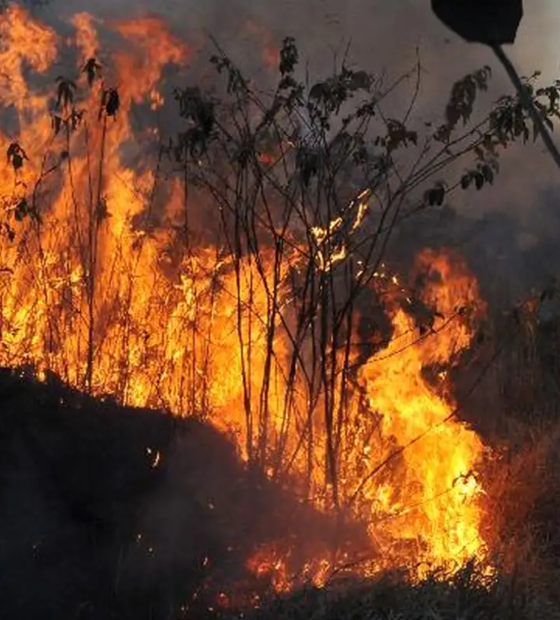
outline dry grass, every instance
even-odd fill
[[[357,584],[341,589],[301,592],[256,611],[248,617],[260,620],[270,619],[279,620],[471,620],[537,620],[560,617],[560,611],[541,595],[519,585],[514,578],[500,576],[490,582],[471,566],[467,566],[451,580],[440,580],[436,575],[419,584],[410,584],[396,576],[386,576],[379,580]],[[234,613],[233,617],[242,617]]]
[[[515,336],[497,361],[490,378],[495,384],[492,399],[494,407],[486,420],[479,421],[488,442],[497,447],[494,455],[485,463],[483,471],[486,493],[482,501],[485,509],[484,535],[494,554],[496,572],[490,579],[472,566],[467,566],[449,580],[435,574],[420,584],[411,584],[402,576],[392,575],[368,582],[354,582],[321,590],[302,591],[255,610],[250,616],[258,619],[291,620],[461,620],[535,620],[560,618],[560,596],[557,585],[560,578],[560,421],[554,413],[560,411],[557,369],[560,358],[560,323],[541,324],[534,315],[522,317]],[[232,612],[223,617],[241,617],[238,613]],[[502,395],[496,403],[496,391]]]

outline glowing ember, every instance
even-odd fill
[[[153,17],[107,25],[122,39],[119,51],[102,63],[95,59],[100,48],[94,19],[84,14],[74,16],[75,39],[66,43],[20,8],[10,7],[0,15],[1,103],[17,115],[0,138],[0,147],[9,157],[2,165],[1,189],[6,215],[0,247],[0,364],[10,366],[32,365],[45,376],[51,371],[70,384],[98,395],[110,394],[129,405],[146,406],[206,417],[237,440],[240,453],[324,512],[336,511],[342,521],[364,523],[370,540],[359,565],[341,548],[318,551],[313,557],[291,557],[289,540],[257,551],[248,566],[257,575],[269,575],[280,592],[305,579],[321,585],[344,564],[365,575],[392,566],[421,566],[413,572],[421,576],[428,565],[455,567],[472,556],[483,557],[477,494],[482,492],[474,472],[483,448],[477,436],[453,417],[455,403],[445,387],[446,372],[456,355],[470,346],[469,314],[454,307],[459,303],[478,315],[482,310],[475,282],[459,258],[426,252],[418,258],[418,272],[429,272],[418,301],[436,310],[420,334],[410,297],[400,291],[397,278],[376,273],[375,288],[386,286],[394,334],[387,346],[363,361],[354,379],[336,369],[346,360],[348,367],[361,358],[349,343],[352,331],[334,347],[321,341],[317,317],[304,326],[298,322],[300,300],[290,283],[306,271],[308,257],[295,242],[278,253],[269,248],[234,256],[215,242],[186,246],[176,219],[183,211],[184,191],[177,179],[167,183],[165,212],[153,223],[154,198],[159,180],[151,161],[143,160],[139,142],[158,147],[157,111],[166,103],[160,85],[164,66],[188,61],[190,48],[170,34],[163,23]],[[330,242],[344,222],[337,219],[328,228],[312,227],[308,231],[315,248],[311,259],[318,277],[324,278],[348,257],[347,246]],[[45,75],[65,43],[79,49],[78,80],[59,78],[56,100],[24,78],[27,68]],[[140,141],[131,125],[135,105],[144,105],[154,122]],[[360,227],[368,207],[363,203],[358,208],[352,231]],[[153,468],[160,464],[161,455],[147,447],[146,454]],[[277,54],[267,40],[266,56],[272,63]],[[264,153],[263,164],[273,164],[274,156]],[[425,375],[433,367],[440,384]],[[323,366],[316,364],[319,349]]]

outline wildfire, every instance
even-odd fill
[[[427,251],[418,256],[417,266],[431,281],[424,291],[424,301],[428,307],[437,309],[437,314],[431,316],[426,334],[420,335],[411,317],[401,308],[396,309],[392,318],[394,334],[388,347],[368,361],[360,370],[360,381],[367,392],[371,407],[383,413],[382,424],[383,432],[396,438],[399,446],[407,448],[401,453],[405,464],[402,484],[407,491],[405,495],[389,501],[386,494],[383,503],[396,511],[396,518],[388,520],[387,528],[403,539],[422,540],[427,547],[427,558],[439,565],[454,561],[459,564],[481,552],[482,543],[479,532],[481,513],[473,499],[482,491],[476,477],[475,468],[484,449],[477,435],[455,419],[456,405],[444,385],[430,385],[423,370],[448,364],[470,344],[471,334],[461,308],[457,306],[458,299],[472,312],[480,313],[483,309],[476,285],[459,256],[452,264],[447,256]],[[390,490],[389,496],[396,496],[396,490]]]
[[[419,326],[410,295],[400,292],[397,278],[388,278],[394,291],[389,296],[393,334],[387,345],[363,361],[351,381],[345,373],[332,372],[330,401],[325,396],[327,380],[314,370],[318,329],[315,320],[298,332],[298,299],[290,284],[304,269],[296,243],[279,256],[271,248],[234,257],[219,245],[206,242],[177,250],[185,240],[175,218],[183,212],[184,191],[176,179],[167,183],[164,208],[155,213],[154,198],[160,183],[154,168],[146,167],[133,125],[134,106],[146,105],[153,117],[146,141],[158,147],[157,115],[165,100],[159,85],[166,65],[187,63],[192,49],[169,33],[164,23],[153,17],[107,25],[83,13],[71,19],[76,35],[68,42],[20,8],[12,5],[0,15],[1,108],[14,110],[15,118],[5,120],[0,148],[10,156],[3,163],[0,187],[5,213],[0,244],[0,364],[13,367],[31,365],[41,372],[54,372],[71,385],[99,395],[112,394],[126,404],[163,408],[180,415],[198,415],[233,435],[244,458],[260,464],[270,477],[289,482],[297,493],[324,512],[338,511],[347,520],[365,524],[369,538],[368,560],[354,569],[367,574],[390,566],[415,565],[420,577],[428,566],[458,565],[471,557],[484,557],[477,496],[482,490],[475,471],[483,449],[480,439],[454,416],[456,405],[445,383],[445,372],[470,343],[470,314],[483,312],[475,281],[459,257],[427,252],[419,256],[416,270],[427,277],[416,301],[428,310],[429,319]],[[248,564],[257,575],[273,573],[279,591],[291,587],[294,571],[320,585],[339,564],[352,561],[345,551],[294,561],[280,543],[272,549],[259,550]],[[313,259],[320,276],[347,258],[347,250],[328,241],[343,224],[337,220],[328,228],[311,230],[317,246]],[[57,97],[41,85],[65,44],[79,51],[73,79],[60,76]],[[103,62],[95,60],[101,46],[96,29],[102,26],[120,38],[120,48]],[[340,351],[325,350],[325,359],[359,361],[359,352],[339,341]],[[366,206],[360,205],[355,227],[365,218]],[[162,455],[148,452],[154,468]],[[325,429],[325,419],[331,419],[331,437]]]

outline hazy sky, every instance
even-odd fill
[[[432,14],[429,0],[96,0],[88,4],[83,0],[53,0],[47,12],[65,21],[76,11],[89,11],[100,17],[131,17],[144,11],[163,15],[174,31],[187,38],[195,39],[206,33],[213,34],[224,48],[241,63],[259,65],[257,38],[268,38],[277,46],[286,35],[295,36],[303,56],[309,62],[312,73],[330,69],[335,53],[339,58],[350,44],[350,58],[363,68],[375,72],[384,68],[395,74],[412,66],[418,48],[424,68],[426,92],[456,79],[466,72],[489,62],[493,64],[493,56],[482,46],[465,44],[438,22]],[[560,74],[560,0],[526,0],[525,15],[516,45],[509,49],[521,72],[530,73],[539,68],[549,76]],[[263,32],[257,34],[246,25],[250,22]],[[496,80],[502,74],[498,70]]]
[[[375,63],[391,60],[402,61],[413,54],[415,46],[420,45],[425,52],[436,52],[438,63],[446,59],[445,64],[467,57],[478,58],[482,55],[475,45],[469,49],[437,23],[431,12],[429,0],[171,0],[97,0],[89,4],[81,0],[53,0],[52,8],[60,17],[78,10],[87,10],[100,16],[129,15],[146,10],[161,14],[170,19],[174,29],[185,32],[207,30],[217,36],[226,44],[243,37],[242,23],[253,20],[269,29],[277,40],[288,34],[294,35],[311,52],[324,54],[325,49],[338,47],[342,49],[351,39],[353,54],[357,60]],[[560,3],[556,0],[526,0],[525,16],[514,56],[530,69],[536,63],[552,71],[558,66],[560,54],[557,34],[560,28]],[[448,37],[452,44],[443,44]]]
[[[386,68],[393,76],[413,66],[418,48],[424,69],[423,88],[423,104],[425,109],[434,108],[435,100],[441,101],[443,89],[465,73],[488,63],[494,65],[492,54],[484,46],[466,44],[442,26],[432,14],[429,0],[96,0],[92,4],[81,0],[53,0],[47,12],[65,21],[75,12],[86,10],[100,17],[131,16],[144,12],[160,14],[168,21],[172,29],[187,39],[196,39],[210,32],[237,62],[256,69],[262,64],[258,49],[265,39],[278,46],[285,35],[295,36],[304,59],[308,62],[312,76],[331,69],[335,54],[340,58],[349,45],[351,61],[363,68],[374,73]],[[540,68],[547,76],[560,75],[560,0],[526,0],[525,15],[516,45],[510,49],[517,66],[527,75]],[[504,72],[496,70],[495,81],[502,91],[509,86],[501,80]]]

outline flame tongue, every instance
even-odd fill
[[[404,473],[400,482],[398,516],[389,527],[395,537],[419,541],[423,548],[420,558],[433,566],[460,564],[481,552],[483,547],[479,531],[481,515],[475,500],[481,490],[474,473],[483,449],[478,435],[455,418],[456,402],[439,387],[429,384],[423,370],[448,364],[470,344],[471,335],[464,315],[456,305],[458,300],[480,313],[482,309],[476,284],[459,257],[452,263],[448,256],[427,251],[418,256],[418,265],[432,280],[423,291],[424,301],[437,310],[437,316],[431,315],[430,325],[420,335],[412,317],[401,308],[396,309],[392,318],[394,333],[389,346],[371,359],[360,369],[360,382],[368,394],[371,407],[381,412],[383,432],[396,440],[398,446],[403,449]],[[439,372],[439,378],[445,378],[445,372]]]

